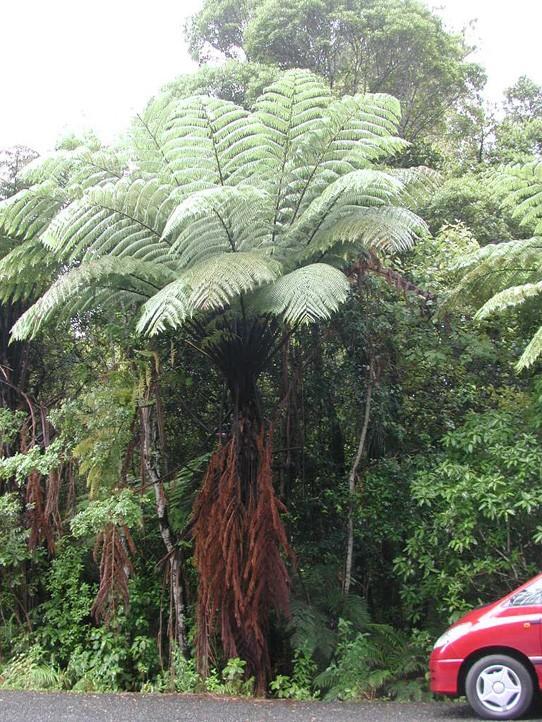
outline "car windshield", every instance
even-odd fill
[[[525,588],[510,598],[509,603],[512,606],[519,606],[542,605],[542,578],[538,578]]]

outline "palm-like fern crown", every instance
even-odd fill
[[[542,293],[542,162],[535,161],[526,165],[509,167],[502,170],[496,178],[496,191],[504,194],[506,204],[513,208],[513,214],[522,225],[532,230],[533,236],[527,239],[487,245],[466,259],[462,265],[464,275],[453,295],[453,299],[470,298],[480,306],[475,318],[482,319],[523,303],[529,298],[535,297]],[[542,326],[533,337],[524,351],[517,365],[518,371],[531,366],[542,354]]]
[[[240,297],[247,313],[280,316],[292,325],[327,317],[348,297],[348,281],[341,268],[349,258],[368,251],[384,253],[408,248],[425,225],[407,206],[433,186],[435,178],[429,170],[387,171],[375,165],[405,145],[395,134],[400,118],[399,102],[386,95],[355,96],[336,100],[317,77],[306,71],[289,71],[264,93],[251,113],[229,102],[202,96],[178,99],[165,95],[155,99],[133,125],[128,164],[117,151],[79,151],[43,162],[29,171],[30,189],[3,205],[0,220],[5,231],[53,255],[64,269],[59,278],[15,326],[15,337],[30,337],[62,309],[68,316],[99,304],[135,302],[141,305],[138,329],[149,334],[180,325],[196,312],[229,308],[235,313]],[[28,258],[28,246],[18,246],[0,265],[0,276],[9,290],[18,253]]]

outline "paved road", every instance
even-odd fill
[[[213,698],[197,696],[120,694],[116,695],[90,695],[0,691],[0,722],[427,722],[455,722],[474,719],[468,707],[462,704],[445,704],[439,703],[417,704],[375,703],[352,704],[342,703],[303,703]]]

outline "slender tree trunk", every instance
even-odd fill
[[[344,579],[343,586],[343,595],[348,595],[351,586],[354,543],[354,522],[355,500],[356,483],[360,464],[364,454],[367,434],[369,426],[373,388],[375,383],[374,368],[374,359],[371,357],[365,404],[364,417],[358,446],[349,477],[349,500],[347,526],[347,542]]]
[[[156,415],[156,399],[150,398],[153,388],[149,387],[145,401],[140,407],[142,435],[142,456],[143,465],[146,476],[153,486],[155,496],[157,516],[162,539],[167,552],[167,561],[169,565],[169,575],[172,605],[174,612],[172,623],[172,635],[184,655],[187,653],[186,621],[185,608],[182,592],[182,559],[169,523],[167,512],[167,501],[160,474],[159,455],[157,450],[158,426]]]

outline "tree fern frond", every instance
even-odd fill
[[[168,96],[164,99],[158,99],[147,114],[139,119],[139,131],[136,135],[136,145],[144,168],[156,173],[167,173],[173,181],[188,192],[215,185],[234,184],[250,176],[263,158],[261,147],[262,141],[260,125],[249,112],[230,102],[204,96],[176,99]],[[142,139],[146,135],[146,142]]]
[[[404,169],[394,169],[389,172],[403,182],[403,189],[401,193],[401,198],[403,202],[413,206],[417,206],[428,201],[431,196],[440,186],[442,182],[442,177],[438,172],[424,166]]]
[[[388,253],[405,251],[411,248],[422,233],[427,232],[427,226],[421,218],[406,208],[391,206],[377,208],[353,208],[342,218],[325,230],[316,235],[313,242],[304,250],[304,256],[311,258],[321,256],[322,253],[332,253],[341,252],[348,247],[350,251],[358,254],[363,249]]]
[[[5,303],[23,300],[33,300],[43,293],[50,284],[58,268],[58,264],[53,256],[37,238],[31,238],[17,245],[6,255],[0,261],[0,301]]]
[[[331,101],[330,90],[319,77],[306,70],[292,70],[285,73],[263,93],[255,104],[255,116],[264,129],[264,142],[265,152],[269,162],[268,166],[269,178],[274,186],[274,224],[285,222],[284,213],[292,204],[287,200],[291,192],[292,170],[303,164],[303,159],[298,156],[303,140],[316,132],[323,122],[325,111]]]
[[[259,248],[271,239],[270,199],[262,190],[249,186],[233,187],[219,186],[194,193],[187,198],[174,210],[165,227],[163,237],[171,241],[171,251],[183,265],[188,265],[216,253]]]
[[[235,297],[253,290],[259,286],[271,283],[277,279],[280,274],[281,268],[280,264],[269,256],[262,253],[252,252],[241,252],[237,253],[227,253],[209,258],[199,263],[187,272],[186,279],[190,289],[188,304],[190,310],[214,310],[223,308]]]
[[[295,69],[286,72],[274,83],[266,89],[255,105],[255,115],[265,129],[269,145],[280,166],[284,165],[292,148],[293,140],[316,129],[324,116],[324,111],[330,104],[332,97],[329,89],[323,80],[308,70]]]
[[[509,287],[493,296],[479,309],[475,315],[476,320],[484,319],[494,314],[523,303],[528,299],[536,296],[542,293],[542,281],[535,283],[529,283],[517,286]]]
[[[112,181],[119,180],[128,173],[128,160],[120,150],[112,149],[102,149],[94,151],[84,148],[79,148],[72,152],[74,157],[67,186],[68,191],[72,198],[80,197],[85,191],[94,186],[100,186]]]
[[[139,333],[151,336],[158,334],[169,328],[174,329],[181,326],[189,315],[188,296],[190,290],[187,285],[185,279],[181,278],[171,282],[153,296],[143,305],[136,328]]]
[[[58,214],[43,237],[44,244],[60,257],[72,260],[88,260],[108,253],[119,256],[128,256],[148,261],[166,257],[170,246],[160,238],[168,218],[178,201],[177,189],[160,183],[156,178],[149,180],[126,178],[116,183],[94,188]]]
[[[506,197],[506,201],[513,209],[513,216],[520,220],[520,224],[524,226],[532,226],[535,234],[542,235],[542,161],[538,160],[521,166],[513,166],[504,168],[496,175],[494,185],[496,190],[503,193]]]
[[[70,150],[62,149],[37,158],[23,168],[19,176],[19,182],[27,186],[34,186],[46,183],[53,184],[58,187],[67,189],[72,198],[77,197],[89,187],[121,178],[127,171],[128,160],[125,155],[120,149],[110,148],[91,148],[83,144]]]
[[[15,339],[34,338],[42,326],[56,317],[59,312],[63,311],[68,315],[72,315],[81,309],[81,304],[86,302],[98,289],[111,288],[116,290],[120,287],[132,295],[136,295],[144,299],[148,298],[163,286],[174,278],[174,273],[162,264],[155,264],[130,258],[122,258],[114,256],[107,256],[88,262],[61,275],[48,290],[17,322],[11,331]]]
[[[179,328],[187,318],[197,311],[215,310],[224,308],[236,297],[254,290],[259,286],[271,283],[277,279],[281,270],[280,264],[272,258],[262,253],[250,252],[218,254],[195,265],[180,277],[166,286],[145,303],[136,329],[148,335],[154,335],[168,328]]]
[[[539,359],[542,353],[542,327],[540,327],[535,334],[525,349],[516,366],[518,372],[530,367]]]
[[[321,122],[313,133],[309,133],[304,137],[302,151],[292,172],[293,177],[291,195],[298,195],[292,200],[293,212],[291,222],[328,184],[340,176],[351,171],[368,167],[370,163],[385,155],[389,156],[406,146],[406,142],[395,137],[400,119],[400,105],[396,99],[385,95],[360,95],[352,97],[348,96],[332,103],[326,110]]]
[[[274,283],[258,291],[253,298],[253,309],[259,313],[280,316],[290,325],[310,323],[320,320],[329,318],[347,298],[349,291],[349,284],[345,275],[339,270],[327,264],[318,263],[308,265],[297,269],[281,277]]]
[[[13,239],[13,244],[18,240],[29,240],[43,233],[53,218],[68,199],[66,192],[51,181],[47,181],[21,191],[0,203],[0,233]]]
[[[403,188],[402,182],[390,174],[375,169],[366,169],[351,172],[339,178],[328,186],[308,207],[281,239],[281,243],[288,247],[299,247],[310,244],[317,239],[317,235],[324,234],[343,217],[348,215],[357,207],[367,208],[393,205]]]
[[[541,278],[542,238],[535,237],[528,239],[488,245],[466,258],[461,264],[459,268],[464,271],[464,275],[451,297],[449,303],[469,297],[476,302],[484,303],[495,294],[511,286],[516,286],[528,283],[535,283]]]

